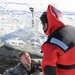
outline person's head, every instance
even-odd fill
[[[42,14],[40,18],[41,21],[43,26],[44,31],[46,35],[49,35],[57,29],[64,27],[66,24],[64,20],[63,21],[62,13],[58,8],[57,10],[56,6],[49,4],[51,5],[48,5],[47,11]]]
[[[30,55],[26,52],[22,52],[19,56],[20,60],[22,64],[31,64],[31,60]]]
[[[47,17],[47,13],[45,12],[44,11],[40,18],[41,22],[42,23],[44,32],[46,32],[48,25],[47,27],[48,22]]]

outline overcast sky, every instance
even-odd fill
[[[1,3],[1,1],[6,2],[11,2],[24,3],[28,3],[26,4],[30,7],[33,7],[37,10],[46,10],[48,5],[49,4],[53,3],[52,4],[54,3],[57,7],[63,11],[74,11],[75,13],[75,0],[0,0]],[[24,9],[22,7],[18,8],[20,7],[17,5],[12,4],[14,5],[10,6],[10,5],[7,7],[11,7],[13,9],[15,8],[15,9],[19,8],[17,9]]]

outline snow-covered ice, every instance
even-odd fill
[[[26,22],[25,22],[21,24],[15,24],[15,21],[12,25],[12,22],[9,21],[9,22],[7,21],[7,23],[4,23],[2,24],[1,22],[0,29],[0,38],[1,42],[0,40],[1,45],[0,43],[1,46],[4,45],[8,47],[9,47],[21,50],[25,51],[30,52],[37,55],[37,54],[41,54],[40,51],[41,51],[40,48],[41,45],[46,39],[47,38],[46,35],[45,36],[42,30],[42,26],[39,19],[40,18],[34,19],[34,27],[32,27],[32,20],[31,19],[33,18],[28,18],[27,20],[25,19]],[[7,24],[9,23],[10,22],[10,24]]]
[[[22,51],[26,51],[32,53],[32,54],[41,55],[40,51],[41,51],[40,47],[44,42],[47,38],[47,36],[43,33],[42,28],[42,26],[39,18],[42,13],[46,10],[48,9],[44,8],[41,8],[46,4],[42,4],[44,3],[38,4],[38,8],[36,4],[31,4],[27,2],[28,3],[24,2],[21,2],[21,3],[14,0],[10,1],[2,0],[0,2],[0,47],[4,45],[8,47],[14,48]],[[65,18],[64,18],[68,23],[69,24],[73,25],[74,27],[75,21],[75,12],[68,11],[66,10],[67,11],[62,11],[63,14]],[[33,14],[34,12],[34,17],[33,19],[32,14],[29,8],[32,7],[34,8]],[[42,7],[40,7],[41,5]]]

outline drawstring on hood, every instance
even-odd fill
[[[64,27],[66,25],[62,17],[62,15],[61,11],[58,10],[55,6],[49,5],[48,4],[47,13],[48,24],[48,28],[46,32],[44,33],[47,35],[49,35],[57,29],[60,28]]]

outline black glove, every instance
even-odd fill
[[[34,73],[37,69],[38,70],[42,72],[41,67],[40,69],[41,65],[40,61],[36,62],[35,60],[32,60],[31,69],[30,74]]]

